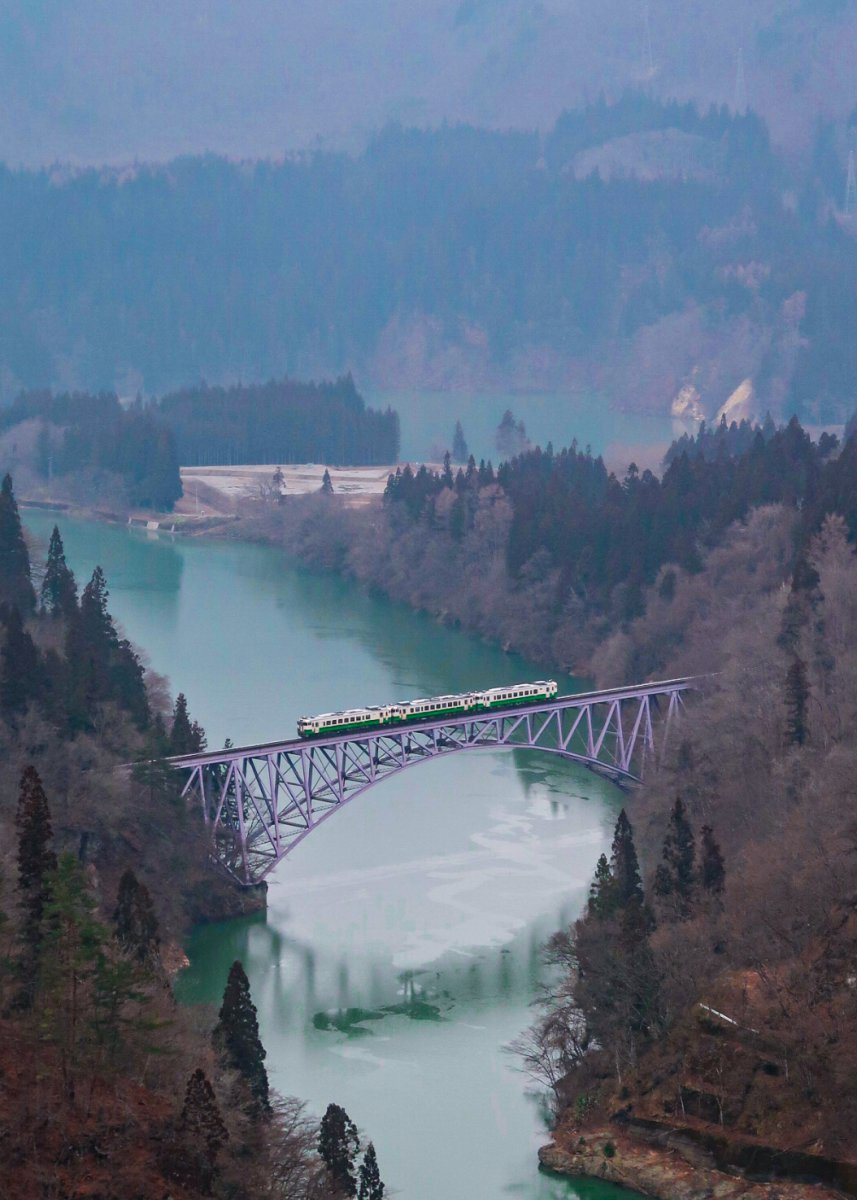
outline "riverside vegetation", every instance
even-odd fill
[[[621,1140],[613,1129],[683,1138],[689,1154],[753,1173],[821,1179],[854,1192],[857,1187],[853,1078],[857,1065],[857,1003],[852,964],[857,900],[857,844],[852,801],[857,755],[857,558],[857,439],[811,441],[795,419],[784,428],[722,428],[674,447],[662,479],[632,467],[620,482],[589,452],[529,450],[497,469],[471,462],[465,471],[404,470],[392,476],[383,504],[357,511],[327,495],[245,508],[248,525],[317,564],[347,572],[392,596],[547,660],[575,663],[605,685],[691,673],[710,677],[690,705],[668,755],[619,818],[611,857],[598,861],[585,914],[549,943],[558,981],[542,999],[542,1015],[518,1046],[528,1070],[552,1090],[564,1166],[620,1178]],[[592,1135],[605,1150],[586,1160]]]
[[[64,498],[81,504],[122,509],[135,506],[169,512],[182,494],[179,465],[248,462],[285,463],[319,461],[348,465],[384,464],[398,459],[399,421],[394,411],[379,412],[367,407],[350,377],[319,384],[282,380],[254,386],[187,388],[145,404],[140,398],[124,407],[114,394],[24,392],[0,412],[0,464],[12,469],[30,497]]]
[[[232,965],[216,1021],[174,1003],[169,968],[177,964],[176,942],[191,921],[236,912],[235,894],[211,872],[203,828],[186,810],[164,756],[204,748],[205,735],[181,694],[171,708],[162,680],[145,672],[138,653],[117,630],[108,610],[106,579],[98,566],[80,595],[55,527],[36,588],[9,475],[0,489],[0,739],[5,767],[0,776],[0,1013],[0,1177],[8,1200],[87,1196],[104,1200],[280,1197],[292,1200],[383,1199],[384,1189],[372,1143],[363,1150],[358,1132],[339,1107],[332,1104],[320,1125],[307,1119],[298,1100],[280,1097],[270,1090],[250,987],[240,961]],[[121,764],[140,759],[143,765],[130,771]]]

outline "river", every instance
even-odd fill
[[[495,432],[506,408],[525,421],[527,434],[532,444],[546,446],[551,440],[556,448],[570,444],[575,436],[582,450],[590,442],[594,453],[603,455],[611,469],[623,471],[632,460],[656,470],[669,443],[687,428],[667,415],[619,411],[611,405],[607,396],[578,391],[518,393],[488,392],[429,392],[422,390],[384,391],[370,387],[361,388],[367,403],[377,408],[393,407],[399,412],[401,431],[400,457],[404,461],[438,461],[446,447],[451,447],[456,420],[461,422],[468,448],[477,460],[481,458],[498,460]]]
[[[601,1200],[630,1194],[597,1182],[573,1184],[537,1174],[535,1150],[545,1136],[539,1109],[506,1045],[532,1020],[531,1002],[543,972],[538,949],[548,934],[579,912],[598,855],[607,847],[620,798],[611,785],[568,763],[518,751],[463,755],[427,764],[367,793],[326,824],[271,876],[267,915],[197,930],[187,947],[191,964],[178,983],[183,1001],[218,1004],[231,961],[240,957],[248,970],[274,1087],[305,1099],[316,1114],[336,1100],[374,1141],[387,1187],[408,1200],[569,1200]],[[357,589],[350,583],[295,567],[276,549],[233,542],[182,540],[60,517],[67,557],[82,584],[97,563],[107,572],[111,611],[153,666],[188,696],[191,713],[206,725],[210,746],[291,736],[298,715],[337,707],[536,678],[543,673],[531,664]],[[28,529],[46,542],[55,517],[30,510],[24,515]]]

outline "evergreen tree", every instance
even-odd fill
[[[615,909],[624,910],[631,904],[643,907],[644,897],[638,859],[634,843],[632,826],[623,807],[617,820],[611,851],[610,871],[613,879],[612,896],[612,904]]]
[[[719,845],[716,840],[711,826],[705,825],[701,829],[702,839],[702,848],[700,870],[700,881],[703,889],[715,895],[720,895],[723,891],[725,880],[725,866],[723,856]]]
[[[682,799],[678,796],[670,815],[668,831],[663,844],[663,860],[657,869],[655,880],[655,893],[662,899],[673,897],[679,916],[685,917],[689,914],[695,879],[695,839]]]
[[[588,912],[594,916],[601,917],[609,915],[611,905],[614,880],[606,855],[602,854],[598,860],[593,881],[590,888],[588,904]]]
[[[786,723],[785,731],[787,744],[791,746],[803,746],[808,739],[808,712],[809,686],[805,662],[796,655],[786,675],[785,688]]]
[[[358,1200],[383,1200],[385,1186],[381,1180],[374,1145],[370,1142],[367,1148],[360,1167],[359,1176],[359,1183]]]
[[[83,591],[78,613],[69,621],[66,637],[65,655],[68,667],[68,708],[69,722],[73,730],[92,728],[98,706],[111,696],[110,664],[118,639],[107,606],[108,593],[104,573],[98,566]]]
[[[322,484],[320,490],[323,495],[333,495],[334,489],[329,471],[326,467],[323,475]]]
[[[199,1068],[188,1078],[184,1103],[178,1127],[195,1142],[203,1144],[206,1157],[213,1163],[219,1149],[229,1138],[213,1089],[203,1070]]]
[[[29,703],[40,695],[42,682],[38,651],[32,638],[24,627],[19,609],[15,606],[5,611],[5,639],[0,656],[0,712],[7,723],[13,725],[27,710]]]
[[[11,476],[7,473],[4,477],[0,489],[0,601],[16,606],[26,615],[35,609],[35,594],[32,586],[29,555],[14,494]]]
[[[74,1099],[77,1071],[85,1044],[91,1037],[97,1018],[93,1001],[98,973],[105,960],[105,930],[94,916],[96,903],[87,886],[83,867],[72,853],[60,855],[56,868],[46,876],[47,896],[44,908],[44,933],[41,957],[39,1014],[44,1032],[57,1048],[65,1092],[70,1099]],[[110,1037],[111,1043],[115,1045],[116,1037]]]
[[[44,612],[55,618],[61,617],[70,618],[77,613],[77,588],[73,574],[66,562],[63,543],[57,526],[54,526],[50,540],[45,573],[41,588],[41,607]]]
[[[461,422],[457,419],[455,427],[452,445],[452,458],[457,463],[466,464],[469,456],[467,444],[464,437]]]
[[[345,1197],[354,1197],[358,1194],[355,1171],[355,1159],[359,1149],[359,1139],[356,1127],[342,1107],[330,1103],[321,1121],[318,1146],[320,1156],[327,1167],[339,1192]]]
[[[111,656],[110,669],[110,682],[111,694],[123,709],[130,715],[138,729],[143,730],[147,727],[151,716],[143,667],[131,643],[126,639],[121,639],[115,647]]]
[[[113,917],[117,939],[125,952],[141,963],[153,966],[158,963],[160,942],[158,924],[150,894],[147,888],[139,882],[133,871],[129,868],[121,875],[116,906]]]
[[[204,731],[197,721],[191,722],[189,715],[186,697],[180,692],[175,701],[172,719],[172,725],[168,743],[168,756],[191,754],[200,752],[204,748],[206,741]]]
[[[24,769],[21,779],[16,817],[18,883],[19,901],[22,912],[21,937],[23,945],[19,967],[23,988],[17,1002],[25,1007],[32,1001],[44,931],[43,926],[44,911],[48,896],[48,878],[56,866],[56,858],[51,848],[52,828],[48,803],[41,780],[34,766],[30,765]]]
[[[253,1115],[268,1115],[270,1111],[268,1076],[264,1064],[266,1053],[260,1039],[256,1010],[251,998],[249,982],[241,962],[236,960],[231,967],[217,1024],[213,1032],[213,1044],[224,1067],[238,1072],[249,1088],[252,1099],[250,1110]]]

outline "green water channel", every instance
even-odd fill
[[[546,1135],[539,1108],[506,1045],[532,1020],[531,1002],[543,973],[539,950],[546,937],[580,910],[597,856],[607,847],[620,798],[611,785],[563,761],[529,752],[486,752],[457,755],[404,773],[358,799],[317,831],[271,877],[267,915],[197,930],[187,946],[191,964],[178,983],[183,1001],[217,1005],[231,961],[242,958],[250,978],[273,1084],[283,1093],[300,1095],[318,1115],[331,1100],[341,1104],[376,1145],[384,1179],[395,1193],[412,1200],[568,1200],[602,1200],[628,1194],[595,1182],[573,1184],[538,1174],[535,1151]],[[191,712],[207,726],[210,746],[292,737],[298,715],[541,678],[544,670],[337,580],[297,568],[271,547],[176,539],[60,517],[68,558],[81,581],[100,563],[107,573],[111,610],[154,668],[187,694]],[[46,542],[54,515],[27,512],[28,530]],[[567,676],[558,680],[561,692],[576,686]]]

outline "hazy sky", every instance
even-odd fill
[[[853,0],[754,0],[751,17],[743,0],[500,0],[256,0],[0,0],[0,158],[12,163],[127,161],[134,158],[157,159],[211,150],[237,156],[265,156],[314,145],[356,146],[389,119],[420,125],[448,119],[503,126],[546,127],[565,106],[644,83],[664,93],[731,103],[735,94],[738,50],[743,47],[747,98],[767,115],[782,138],[804,136],[821,106],[848,112],[855,102],[857,7]]]

